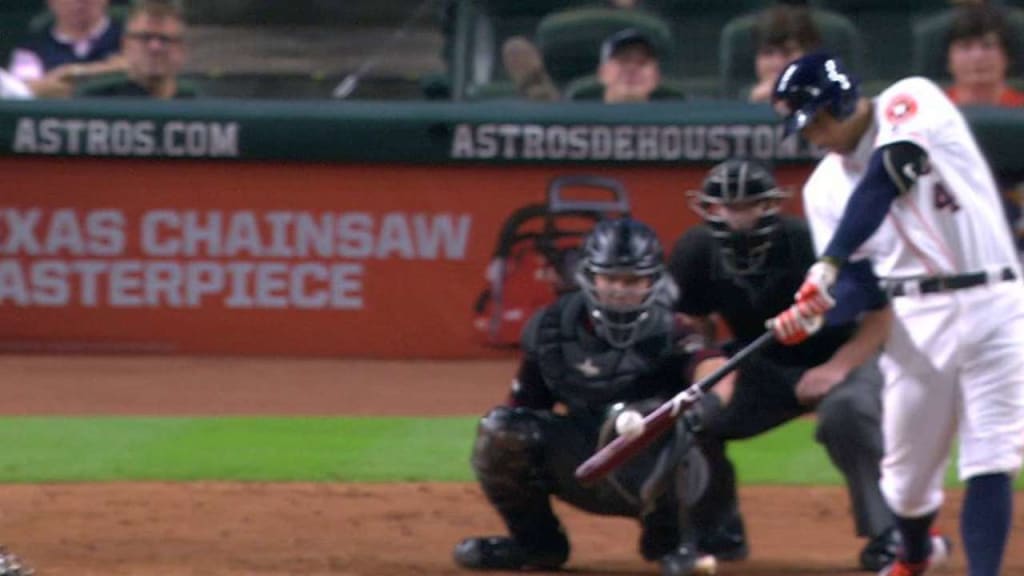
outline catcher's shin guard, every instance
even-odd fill
[[[529,409],[500,407],[491,411],[480,421],[471,463],[485,495],[503,518],[514,541],[528,551],[533,550],[544,551],[564,548],[568,551],[568,545],[560,524],[551,507],[549,494],[550,488],[543,460],[544,432],[540,418]]]

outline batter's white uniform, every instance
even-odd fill
[[[960,452],[959,473],[962,480],[982,474],[1019,471],[1024,445],[1024,291],[1019,263],[994,179],[962,115],[937,86],[925,78],[902,79],[883,92],[874,102],[874,123],[854,151],[846,155],[830,154],[822,160],[803,189],[805,209],[819,254],[823,251],[837,228],[849,196],[862,177],[873,149],[892,142],[911,141],[927,152],[930,165],[915,186],[895,200],[883,224],[850,259],[870,258],[877,275],[884,280],[989,272],[993,281],[975,288],[913,295],[915,283],[903,284],[910,294],[893,298],[895,321],[880,364],[887,380],[883,391],[885,454],[882,465],[882,491],[895,513],[912,518],[938,510],[943,500],[943,476],[954,434],[959,430]],[[1018,280],[1000,282],[997,276],[1008,267]]]

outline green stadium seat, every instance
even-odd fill
[[[0,5],[0,67],[7,68],[12,50],[29,32],[29,24],[39,11],[42,4],[41,0],[1,0]]]
[[[466,96],[470,100],[518,99],[522,98],[513,82],[509,81],[495,81],[489,83],[472,85],[468,87]]]
[[[949,5],[948,0],[900,0],[896,3],[892,0],[810,0],[813,6],[845,13],[869,10],[890,10],[894,7],[907,12],[930,11],[943,8]]]
[[[756,10],[770,4],[771,0],[645,0],[644,6],[665,16],[683,17],[690,16],[700,13],[715,12],[727,12],[734,15],[742,12]]]
[[[721,96],[730,98],[741,98],[746,90],[754,84],[756,78],[754,70],[755,48],[753,41],[753,30],[759,13],[755,12],[737,16],[723,28],[719,48]],[[820,31],[824,48],[839,56],[848,67],[863,77],[867,75],[864,69],[864,46],[860,32],[850,19],[840,14],[820,9],[812,9],[812,18]]]
[[[582,6],[591,3],[595,0],[479,0],[478,2],[482,10],[494,17],[525,16],[532,16],[538,19],[552,12]]]
[[[726,23],[737,15],[760,9],[769,4],[772,0],[644,0],[642,6],[662,16],[670,25],[676,39],[675,64],[669,71],[678,78],[683,79],[689,84],[692,80],[710,88],[701,91],[717,95],[720,65],[718,51],[714,48],[719,45],[721,32]]]
[[[563,85],[572,79],[594,73],[599,63],[600,46],[607,37],[616,32],[628,28],[634,28],[644,33],[655,45],[662,57],[663,66],[670,66],[673,55],[674,42],[669,25],[658,16],[645,11],[602,8],[579,8],[551,14],[542,19],[537,28],[536,39],[544,58],[545,66],[556,84]]]
[[[951,80],[947,66],[947,41],[955,11],[947,10],[923,19],[913,25],[913,46],[912,69],[914,74],[922,75],[939,82],[947,82]],[[1015,76],[1024,75],[1024,8],[1011,8],[1007,9],[1006,22],[1011,34],[1011,67],[1008,75]]]
[[[861,32],[866,50],[866,62],[870,67],[862,71],[862,75],[869,80],[894,80],[910,75],[913,46],[912,24],[917,20],[949,6],[949,0],[811,0],[812,5],[840,13],[854,21]]]
[[[596,75],[587,75],[573,80],[568,83],[564,91],[564,100],[601,100],[603,96],[603,88]],[[661,83],[652,95],[652,100],[680,100],[686,98],[686,94],[680,81],[663,76]]]

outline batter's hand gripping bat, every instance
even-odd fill
[[[768,330],[755,340],[737,352],[725,363],[709,375],[685,389],[650,413],[644,418],[638,432],[630,435],[621,435],[595,453],[576,469],[575,476],[581,483],[589,483],[599,480],[634,456],[671,428],[674,422],[684,411],[695,403],[726,375],[734,370],[750,355],[774,340],[773,330]]]

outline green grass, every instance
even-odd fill
[[[101,418],[0,417],[0,482],[83,482],[129,480],[351,481],[372,482],[413,481],[472,481],[468,460],[477,418]],[[799,420],[757,438],[731,444],[729,449],[744,484],[778,484],[823,485],[840,483],[840,477],[828,461],[823,449],[813,441],[813,421]]]
[[[151,480],[344,481],[394,481],[417,480],[454,481],[469,480],[468,457],[477,418],[451,418],[447,419],[403,418],[0,418],[0,482]]]

